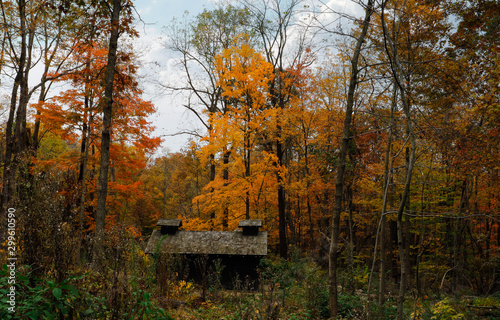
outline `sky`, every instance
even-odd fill
[[[180,96],[173,96],[164,92],[154,83],[158,81],[169,81],[169,77],[174,78],[178,76],[171,68],[174,58],[161,44],[165,42],[162,29],[171,23],[174,17],[180,19],[187,10],[190,16],[195,16],[204,10],[213,8],[211,1],[205,0],[135,0],[134,4],[140,17],[137,21],[137,29],[140,34],[139,39],[134,40],[134,46],[139,50],[143,64],[141,71],[143,78],[142,86],[145,92],[144,96],[145,100],[150,100],[155,104],[157,111],[152,120],[156,128],[155,133],[163,138],[162,148],[159,153],[179,151],[188,146],[189,135],[172,135],[185,130],[201,126],[196,120],[182,105],[186,97]]]
[[[134,39],[134,47],[140,54],[142,63],[141,72],[143,76],[142,85],[145,92],[144,98],[153,102],[157,109],[156,114],[151,118],[156,128],[155,133],[163,138],[162,148],[156,154],[163,154],[167,152],[177,152],[188,146],[190,136],[186,134],[178,135],[174,134],[184,131],[198,130],[203,133],[203,129],[199,120],[182,106],[187,101],[187,97],[179,94],[175,96],[162,91],[155,82],[169,83],[181,79],[182,75],[175,66],[175,55],[164,48],[165,36],[162,29],[166,26],[171,24],[173,18],[181,19],[187,10],[190,17],[194,17],[205,9],[209,10],[213,9],[213,3],[218,0],[135,0],[134,4],[137,12],[140,17],[137,21],[137,29],[140,34],[139,39]],[[305,0],[312,1],[316,4],[326,3],[330,7],[342,13],[352,14],[360,9],[352,0]]]
[[[134,48],[138,52],[142,65],[140,69],[141,77],[141,85],[144,92],[143,98],[153,102],[157,109],[156,114],[150,117],[156,129],[154,134],[163,138],[162,148],[158,150],[156,156],[169,152],[177,152],[188,147],[190,136],[186,134],[175,135],[180,132],[197,130],[201,133],[205,133],[201,123],[193,114],[183,107],[187,100],[186,96],[180,94],[173,96],[162,91],[155,83],[166,83],[182,79],[182,74],[176,66],[174,54],[165,49],[163,45],[166,41],[163,32],[163,28],[171,24],[174,17],[181,19],[187,10],[190,17],[194,17],[205,9],[209,10],[213,9],[213,4],[218,1],[237,2],[237,0],[135,0],[134,4],[137,12],[136,29],[141,34],[139,38],[134,39]],[[349,14],[358,7],[352,0],[303,0],[318,3],[327,2],[329,6],[341,12]],[[38,65],[32,72],[31,79],[39,80],[42,71]],[[9,95],[7,86],[0,86],[0,100]]]

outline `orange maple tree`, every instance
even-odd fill
[[[86,187],[90,195],[86,200],[88,228],[93,229],[92,215],[95,204],[96,181],[95,181],[98,164],[100,141],[100,129],[102,125],[100,103],[103,94],[102,79],[106,63],[107,50],[102,44],[96,43],[89,44],[83,43],[74,47],[73,64],[83,66],[71,74],[60,77],[59,81],[72,87],[63,91],[49,102],[43,103],[37,107],[41,111],[39,118],[44,129],[58,135],[72,145],[80,145],[79,152],[75,152],[75,147],[69,152],[67,165],[73,170],[79,171],[79,180],[86,180]],[[112,129],[111,161],[112,165],[110,177],[110,194],[107,199],[111,202],[107,223],[134,221],[130,207],[134,207],[134,201],[141,198],[140,182],[137,177],[147,164],[148,155],[151,155],[160,144],[161,139],[152,135],[154,129],[147,117],[156,111],[152,103],[141,98],[142,92],[136,79],[136,68],[133,54],[129,52],[120,52],[118,56],[117,75],[115,83],[114,106],[114,119]],[[84,178],[84,170],[90,167],[90,173]],[[44,161],[40,159],[38,168],[44,168]],[[89,159],[85,159],[87,153]]]

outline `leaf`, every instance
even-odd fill
[[[87,316],[94,313],[95,312],[91,309],[87,309],[83,314],[86,316]]]
[[[53,294],[56,299],[60,299],[60,298],[62,294],[62,290],[59,288],[54,288],[52,291]]]
[[[77,289],[72,285],[68,285],[68,289],[71,293],[73,296],[78,297],[79,297],[79,293]]]

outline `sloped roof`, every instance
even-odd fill
[[[239,221],[239,227],[241,228],[250,227],[254,228],[258,228],[263,226],[262,221],[263,220],[257,219],[253,220],[243,220]]]
[[[157,226],[178,227],[176,228],[178,228],[182,226],[182,221],[179,219],[161,219],[157,221]]]
[[[154,230],[150,238],[146,248],[146,253],[153,253],[159,240],[164,237],[161,243],[161,249],[169,253],[186,254],[232,255],[242,255],[267,256],[267,231],[258,232],[256,235],[249,236],[243,235],[243,231],[235,231],[231,232],[223,231],[188,231],[180,230],[172,235],[162,235],[160,230]]]

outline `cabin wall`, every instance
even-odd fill
[[[216,287],[219,285],[228,290],[239,289],[250,289],[256,290],[259,286],[259,265],[262,257],[258,256],[219,255],[218,255],[177,254],[172,257],[177,267],[176,273],[178,274],[179,279],[193,282],[203,286],[205,281],[207,287]]]

